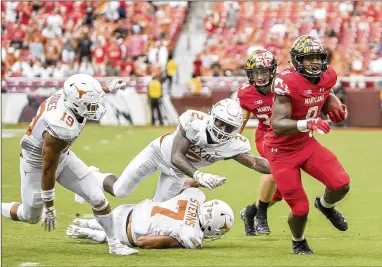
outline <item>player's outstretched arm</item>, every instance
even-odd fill
[[[243,124],[241,130],[240,128],[240,133],[242,133],[250,117],[251,113],[251,112],[243,108],[242,107],[243,115]]]
[[[59,161],[60,156],[63,150],[66,148],[67,144],[65,141],[56,138],[51,135],[47,132],[43,133],[44,141],[42,149],[43,161],[42,171],[41,190],[41,196],[44,202],[44,211],[42,223],[45,229],[50,230],[55,228],[56,212],[54,207],[55,189],[55,175]]]
[[[174,238],[170,236],[162,236],[159,235],[155,236],[142,236],[138,238],[135,242],[136,244],[139,248],[148,249],[156,249],[177,248],[183,248],[179,241]]]
[[[177,134],[174,138],[171,154],[171,164],[186,175],[194,179],[202,186],[211,189],[215,188],[225,183],[226,179],[225,177],[218,176],[208,173],[204,173],[195,168],[190,162],[187,158],[186,155],[189,149],[191,142],[186,138],[186,133],[181,125],[179,125]]]
[[[127,83],[122,80],[124,79],[114,79],[109,82],[109,84],[105,87],[103,87],[103,91],[106,93],[113,93],[117,91],[118,90],[124,90],[127,84]]]
[[[186,155],[188,151],[191,144],[191,142],[187,139],[186,134],[186,133],[181,125],[179,125],[179,129],[174,139],[171,154],[171,162],[175,167],[186,175],[192,178],[194,174],[197,170],[198,171],[189,161],[186,157]]]
[[[248,153],[242,153],[232,158],[234,159],[241,164],[258,172],[265,174],[271,174],[271,173],[268,161],[265,158],[259,157],[254,156]]]

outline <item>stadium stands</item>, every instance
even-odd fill
[[[288,50],[297,36],[304,34],[314,34],[323,39],[329,49],[331,65],[335,68],[340,76],[355,76],[359,75],[374,76],[381,76],[382,70],[381,64],[382,60],[382,44],[381,18],[382,2],[349,1],[343,2],[332,1],[324,2],[302,2],[298,1],[278,2],[244,2],[228,1],[216,3],[210,13],[205,19],[205,30],[208,35],[207,45],[200,54],[202,61],[202,76],[243,76],[242,67],[246,59],[247,52],[258,46],[262,46],[273,52],[278,59],[280,70],[288,67],[289,54]]]
[[[6,2],[2,1],[1,5],[2,25],[2,78],[9,77],[64,77],[80,71],[97,76],[116,76],[120,74],[139,77],[149,75],[160,68],[164,68],[163,64],[167,63],[168,53],[172,51],[173,47],[183,23],[188,6],[186,2],[142,2],[122,1],[100,2]]]

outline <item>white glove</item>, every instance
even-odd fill
[[[213,189],[225,183],[226,182],[226,178],[221,176],[214,175],[209,173],[205,173],[201,172],[199,170],[194,173],[193,178],[198,181],[200,185],[209,189]]]
[[[54,206],[48,207],[44,206],[42,217],[42,226],[44,226],[44,229],[50,231],[53,229],[55,230],[56,228],[56,211]]]
[[[127,84],[127,83],[122,80],[124,79],[114,79],[112,80],[111,80],[107,87],[108,88],[110,93],[113,93],[117,91],[118,90],[124,90]]]

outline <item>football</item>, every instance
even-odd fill
[[[326,115],[330,112],[336,109],[342,109],[342,104],[339,98],[332,94],[329,94],[329,95],[324,104],[322,108],[322,113]]]

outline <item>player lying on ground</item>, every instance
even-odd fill
[[[304,235],[309,209],[309,202],[301,182],[301,169],[318,180],[326,186],[324,196],[315,198],[314,206],[325,215],[336,228],[345,232],[349,226],[340,212],[335,209],[335,204],[346,196],[349,190],[350,178],[337,158],[332,152],[318,142],[313,136],[313,132],[329,133],[330,129],[328,121],[317,118],[325,102],[336,97],[331,94],[331,88],[335,85],[337,78],[336,72],[332,68],[327,66],[327,51],[322,43],[318,38],[310,36],[300,36],[294,43],[290,51],[293,68],[287,69],[275,77],[274,88],[276,96],[272,113],[272,130],[265,134],[264,155],[269,161],[274,179],[283,199],[287,202],[291,209],[288,221],[292,234],[292,246],[295,254],[312,254]],[[342,106],[340,105],[325,111],[334,123],[344,121],[346,113]]]
[[[199,168],[210,165],[220,160],[234,159],[244,166],[266,174],[270,173],[268,162],[263,158],[250,155],[251,146],[249,140],[238,133],[242,126],[243,120],[242,111],[238,103],[231,99],[224,99],[214,105],[210,115],[196,110],[189,110],[182,114],[179,119],[180,123],[175,131],[171,134],[163,135],[153,141],[131,161],[118,179],[112,175],[100,175],[104,179],[99,179],[100,185],[109,193],[119,198],[124,198],[130,194],[144,178],[159,170],[160,175],[154,201],[165,201],[179,194],[185,181],[186,176],[193,177],[201,186],[212,189],[226,182],[226,177],[201,172]]]
[[[265,134],[270,127],[270,118],[272,113],[272,109],[274,94],[272,87],[277,67],[277,61],[272,53],[265,49],[258,49],[251,53],[246,63],[245,69],[249,82],[242,84],[238,91],[238,99],[243,111],[244,122],[241,131],[243,131],[252,112],[258,120],[258,125],[256,130],[255,139],[256,147],[259,154],[263,157],[263,143]],[[267,213],[268,207],[277,201],[281,201],[281,197],[278,191],[276,191],[276,184],[271,174],[264,174],[261,178],[259,188],[259,196],[255,203],[248,205],[246,209],[241,210],[240,215],[244,223],[246,236],[254,236],[258,234],[270,234],[270,229],[268,225]]]
[[[103,192],[99,187],[93,171],[69,149],[80,134],[88,119],[93,120],[100,120],[106,111],[104,101],[106,97],[105,92],[113,92],[119,89],[124,89],[126,84],[121,80],[112,80],[107,88],[102,88],[101,84],[91,76],[84,74],[76,74],[66,80],[63,87],[41,104],[36,116],[31,123],[26,133],[21,140],[20,168],[21,182],[21,192],[22,204],[16,202],[8,203],[2,203],[2,215],[10,219],[35,224],[43,217],[42,223],[49,231],[56,228],[56,211],[54,205],[56,179],[59,184],[86,199],[92,207],[95,218],[105,231],[111,254],[128,255],[138,252],[122,244],[116,234],[113,224],[114,219],[111,213],[111,208]]]
[[[150,199],[147,199],[138,204],[125,205],[121,205],[113,210],[113,214],[116,225],[118,236],[123,243],[131,247],[136,247],[148,249],[181,248],[194,249],[202,247],[202,242],[204,239],[211,240],[219,239],[230,230],[234,222],[234,217],[232,209],[224,202],[220,200],[213,200],[205,202],[205,196],[203,192],[195,188],[187,188],[180,194],[175,197],[163,202],[156,202]],[[95,219],[75,219],[72,224],[67,228],[67,235],[72,238],[89,239],[98,242],[106,242],[106,235],[102,228]]]

